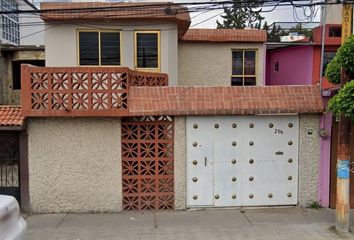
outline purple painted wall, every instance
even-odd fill
[[[330,171],[331,149],[331,138],[332,114],[328,113],[324,113],[321,117],[320,126],[321,129],[326,129],[330,135],[326,138],[321,138],[320,145],[320,153],[319,176],[318,195],[317,197],[322,206],[327,207],[329,206],[330,188]],[[323,98],[324,104],[326,107],[328,103],[328,98]]]
[[[266,77],[266,85],[312,85],[313,59],[313,46],[295,46],[291,47],[282,48],[271,50],[267,50]],[[275,66],[278,62],[278,73],[275,69]]]

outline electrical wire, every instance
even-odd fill
[[[131,5],[118,5],[122,2],[117,2],[115,3],[111,3],[110,7],[83,8],[59,9],[50,9],[34,11],[25,11],[21,10],[13,11],[0,11],[0,14],[6,15],[7,14],[21,14],[21,16],[26,16],[26,18],[39,18],[39,14],[47,12],[66,13],[74,13],[76,12],[89,14],[93,11],[104,11],[106,12],[115,11],[111,14],[107,14],[107,18],[116,17],[129,16],[133,19],[134,15],[119,12],[121,11],[125,11],[132,8],[136,11],[146,11],[147,6],[155,7],[168,6],[167,2],[162,3]],[[304,17],[303,21],[310,21],[315,18],[320,8],[320,6],[334,4],[324,1],[310,1],[296,0],[290,1],[280,0],[276,1],[272,0],[264,0],[262,7],[258,12],[261,13],[266,13],[274,11],[278,6],[291,6],[293,9],[293,16],[296,22],[300,22],[301,20],[297,14],[296,9],[302,8]],[[203,14],[213,11],[222,10],[226,7],[231,7],[235,3],[232,1],[221,1],[217,2],[211,1],[206,2],[190,2],[178,3],[178,5],[185,5],[189,6],[185,11],[185,9],[178,11],[178,14],[183,13],[200,13],[190,18],[196,18]],[[44,23],[40,22],[31,22],[19,23],[21,27],[25,27],[47,25]],[[55,25],[22,37],[23,38],[39,33],[51,28],[61,25],[68,22],[62,21],[57,21]],[[221,15],[224,12],[222,12],[194,24],[190,27],[194,27],[208,21]],[[148,13],[152,16],[159,17],[157,16],[166,15],[160,9],[154,11],[152,10]],[[252,1],[240,1],[239,4],[248,4]],[[10,24],[2,24],[2,26],[13,26]],[[254,4],[259,1],[253,0]],[[138,18],[139,13],[135,14]]]

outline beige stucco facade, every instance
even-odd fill
[[[246,43],[224,43],[186,42],[179,42],[178,55],[178,84],[184,86],[231,86],[232,64],[232,49],[248,49],[257,50],[256,63],[256,71],[257,85],[259,86],[264,85],[264,47],[263,43],[258,44]]]
[[[174,174],[175,182],[174,180],[175,196],[175,210],[181,210],[186,209],[186,151],[186,117],[182,116],[176,116],[174,119]]]
[[[319,179],[320,148],[319,126],[320,122],[320,114],[301,114],[300,117],[300,125],[299,136],[300,140],[299,147],[299,193],[299,205],[304,207],[317,200],[317,196]]]
[[[121,157],[121,120],[117,118],[49,118],[45,119],[33,118],[28,121],[28,140],[29,184],[30,206],[32,212],[36,213],[69,212],[116,212],[122,210]]]
[[[125,22],[124,25],[108,24],[105,25],[92,23],[88,24],[63,24],[59,25],[46,23],[45,39],[46,53],[46,66],[51,67],[73,67],[78,66],[78,51],[77,34],[78,30],[121,30],[121,66],[133,69],[135,65],[134,54],[134,31],[151,30],[156,31],[160,31],[160,72],[169,74],[169,85],[177,85],[178,73],[178,45],[178,33],[176,24],[159,23],[142,25],[130,22]]]
[[[30,208],[33,213],[64,212],[116,212],[122,210],[122,182],[121,149],[121,120],[117,118],[76,118],[72,119],[64,118],[32,118],[28,122],[29,177]],[[317,199],[319,155],[319,115],[313,114],[300,115],[299,144],[299,183],[298,205],[305,206]],[[186,210],[186,116],[175,116],[174,121],[174,172],[175,210]]]

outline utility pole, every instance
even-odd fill
[[[339,232],[349,232],[349,212],[350,204],[349,200],[350,166],[350,141],[351,123],[351,119],[344,116],[345,115],[341,113],[339,121],[338,147],[337,164],[337,181],[336,204],[336,230]],[[353,7],[351,4],[347,4],[343,3],[342,22],[342,45],[352,33],[352,23]],[[342,86],[346,83],[351,80],[347,72],[343,68],[341,71],[341,84]]]

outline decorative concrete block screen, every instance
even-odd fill
[[[159,117],[122,118],[122,162],[123,194],[123,210],[145,210],[170,209],[174,209],[174,167],[173,148],[174,131],[173,118],[166,116]]]
[[[25,116],[128,116],[128,93],[130,85],[141,86],[164,86],[168,84],[168,78],[167,74],[142,72],[131,70],[127,68],[107,67],[33,67],[25,64],[22,68],[22,75],[21,79],[22,89],[21,95],[22,113]]]

